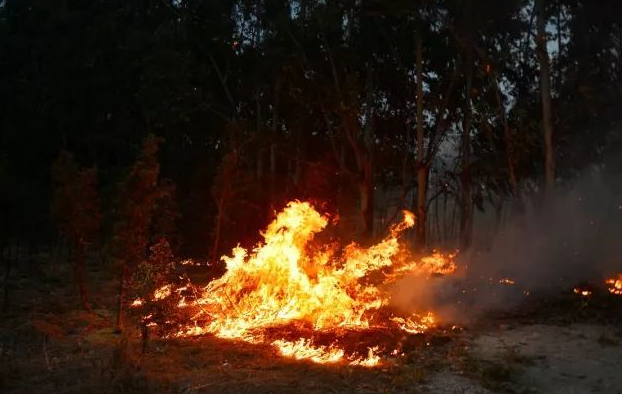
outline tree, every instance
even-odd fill
[[[535,0],[537,33],[536,38],[536,50],[540,71],[539,81],[540,83],[540,94],[542,110],[542,124],[544,141],[545,161],[545,188],[547,196],[550,197],[555,185],[555,161],[553,141],[553,125],[551,99],[551,71],[547,45],[548,45],[548,40],[546,32],[547,17],[544,0]]]
[[[155,216],[159,206],[166,205],[170,206],[174,189],[169,181],[160,180],[160,166],[157,158],[158,148],[161,139],[151,134],[144,140],[141,152],[125,179],[121,182],[118,203],[120,208],[119,219],[114,231],[114,248],[116,257],[120,262],[120,266],[116,330],[121,330],[123,326],[123,315],[124,299],[127,288],[127,281],[136,270],[138,265],[147,260],[149,247],[156,242],[162,242],[173,230],[175,214],[169,213],[172,217],[166,220],[160,220],[160,223],[166,224],[163,229],[154,228]],[[153,239],[156,234],[158,239]]]
[[[63,151],[52,167],[52,176],[55,186],[51,212],[57,223],[60,233],[69,241],[74,262],[76,280],[82,305],[87,311],[91,312],[86,282],[86,255],[89,246],[97,235],[101,217],[98,196],[96,188],[97,180],[97,172],[95,168],[86,169],[78,167],[71,153]]]

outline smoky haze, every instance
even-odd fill
[[[486,311],[512,308],[525,299],[537,295],[553,294],[570,289],[580,283],[589,283],[595,286],[603,286],[604,279],[622,271],[622,180],[620,175],[606,175],[599,171],[591,171],[564,190],[558,191],[549,204],[536,206],[527,200],[523,212],[508,215],[498,232],[488,239],[476,239],[472,249],[457,256],[458,271],[454,275],[436,278],[428,278],[421,276],[409,276],[396,283],[392,289],[393,303],[398,309],[421,312],[433,309],[443,320],[461,322],[474,318]],[[490,220],[479,220],[475,226],[491,228]],[[503,278],[511,279],[515,284],[499,283]],[[485,234],[487,228],[478,228],[474,233]]]

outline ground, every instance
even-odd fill
[[[129,329],[120,335],[113,332],[115,283],[111,274],[105,270],[89,272],[94,314],[79,310],[70,268],[64,265],[43,264],[46,256],[19,265],[20,269],[11,273],[8,308],[0,321],[0,392],[19,393],[300,393],[622,393],[622,380],[619,375],[622,361],[622,298],[600,292],[587,300],[570,292],[552,298],[535,300],[510,312],[490,314],[460,329],[435,331],[419,337],[403,356],[385,361],[383,366],[371,369],[334,365],[319,365],[280,358],[271,348],[227,341],[208,336],[185,339],[153,339],[143,354],[136,329]]]

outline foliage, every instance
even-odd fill
[[[143,228],[133,235],[130,225],[115,231],[120,249],[131,250],[128,259],[144,260],[154,232],[146,229],[150,204],[141,207],[108,198],[134,157],[135,147],[151,133],[167,139],[161,147],[162,174],[176,183],[180,227],[176,236],[169,238],[172,248],[186,254],[210,256],[216,243],[225,246],[247,238],[266,221],[272,207],[291,197],[318,197],[329,200],[345,222],[360,214],[363,186],[372,192],[372,220],[383,223],[400,207],[410,208],[417,189],[415,127],[422,122],[430,167],[429,198],[447,198],[450,206],[456,205],[461,187],[462,127],[467,99],[471,101],[468,179],[473,185],[475,204],[484,211],[506,205],[520,192],[537,195],[543,176],[543,146],[533,0],[413,1],[225,0],[69,2],[58,0],[5,0],[0,8],[0,71],[0,126],[3,130],[0,159],[8,203],[2,203],[3,234],[49,243],[51,239],[45,212],[49,208],[51,180],[43,176],[61,149],[72,149],[81,161],[97,165],[103,196],[118,216]],[[621,79],[619,2],[546,1],[545,13],[552,77],[553,136],[558,184],[570,182],[588,166],[619,168]],[[416,39],[423,47],[424,119],[415,119]],[[160,177],[136,169],[137,179],[124,181],[128,192],[136,192],[136,202],[149,200],[135,180]],[[219,203],[233,176],[236,190],[224,206]],[[430,221],[450,224],[449,209],[444,217],[429,216]],[[473,69],[471,92],[466,92],[467,73]],[[240,156],[231,172],[232,151]],[[213,229],[222,217],[220,235]]]

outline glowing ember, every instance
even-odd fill
[[[399,328],[409,333],[416,334],[425,332],[429,328],[435,326],[435,317],[430,311],[426,316],[422,317],[418,315],[414,315],[410,318],[394,317],[390,320],[398,324]]]
[[[413,213],[404,211],[404,220],[390,228],[390,234],[379,243],[365,249],[354,242],[341,249],[334,245],[322,245],[314,242],[314,236],[327,226],[329,218],[320,214],[307,202],[291,201],[262,234],[264,239],[251,252],[239,246],[233,249],[232,255],[221,257],[226,264],[226,274],[198,290],[196,298],[183,300],[179,304],[179,308],[190,308],[193,314],[192,323],[178,332],[177,337],[210,333],[222,338],[238,339],[253,343],[270,343],[281,355],[321,363],[347,362],[352,365],[374,366],[380,363],[377,346],[369,347],[367,357],[354,353],[349,354],[335,342],[326,346],[316,346],[312,341],[303,338],[292,340],[274,334],[280,327],[291,326],[311,328],[315,332],[329,333],[362,330],[372,328],[394,328],[410,333],[420,333],[435,325],[435,317],[430,313],[422,317],[415,315],[407,318],[393,317],[380,309],[387,309],[389,302],[388,293],[382,286],[407,273],[432,274],[448,274],[454,271],[453,255],[444,255],[438,252],[415,260],[397,238],[400,233],[416,224]],[[160,294],[171,295],[171,286],[157,290],[154,296],[157,300]]]
[[[578,294],[584,297],[588,297],[592,295],[592,291],[591,291],[587,289],[583,289],[579,287],[575,287],[573,290],[575,294]]]
[[[165,298],[171,295],[172,291],[172,285],[168,284],[167,284],[155,290],[154,295],[154,299],[156,300],[160,300]]]
[[[499,282],[500,284],[513,285],[515,284],[515,281],[509,278],[503,278],[499,280]]]
[[[605,281],[605,284],[609,285],[608,289],[610,293],[617,295],[622,295],[622,274],[618,274],[617,278],[610,278]]]
[[[142,305],[144,301],[139,298],[137,298],[129,305],[132,307],[138,307]]]
[[[334,363],[340,361],[344,355],[344,350],[338,348],[334,346],[322,346],[316,347],[310,344],[310,341],[301,338],[299,341],[293,342],[282,340],[277,340],[272,343],[279,351],[281,355],[294,358],[298,360],[308,359],[317,363]]]

